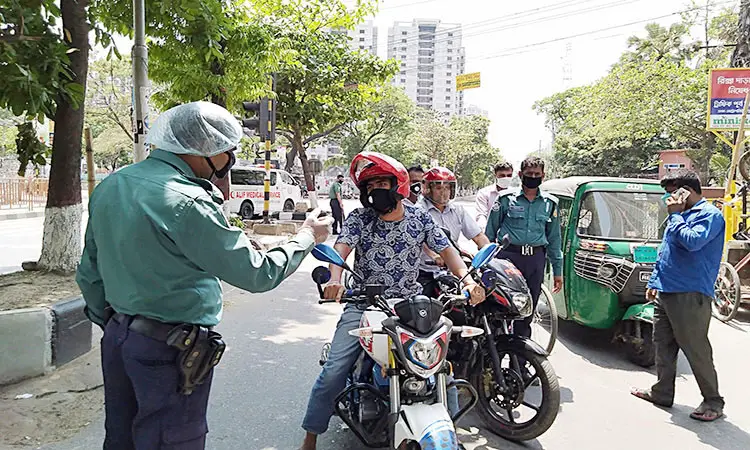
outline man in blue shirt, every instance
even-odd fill
[[[661,406],[671,407],[674,398],[677,357],[679,349],[686,355],[703,397],[703,403],[690,415],[693,419],[712,422],[723,415],[724,400],[719,394],[717,376],[712,357],[712,348],[708,338],[708,330],[711,317],[711,303],[714,297],[714,287],[723,253],[725,222],[720,211],[702,197],[701,185],[697,174],[691,171],[681,170],[667,174],[660,183],[670,196],[665,198],[669,214],[659,257],[647,287],[646,299],[656,302],[654,317],[654,342],[656,354],[657,383],[648,390],[635,389],[631,392],[635,396]],[[681,196],[680,188],[685,191],[686,196]]]

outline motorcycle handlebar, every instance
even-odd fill
[[[364,295],[364,291],[360,289],[347,289],[342,297],[340,301],[338,301],[335,299],[322,299],[318,301],[318,304],[335,303],[360,303],[366,301],[366,299],[361,297],[365,296]]]

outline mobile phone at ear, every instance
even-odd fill
[[[683,203],[686,201],[690,194],[686,189],[681,187],[675,191],[671,194],[674,199],[679,203]]]

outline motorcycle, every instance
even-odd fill
[[[503,438],[514,441],[532,440],[547,431],[556,418],[559,409],[560,397],[558,380],[543,348],[530,339],[513,335],[513,322],[529,317],[533,312],[533,304],[529,289],[521,272],[509,260],[494,258],[473,274],[475,280],[483,285],[488,293],[485,301],[475,306],[462,304],[454,306],[448,314],[453,323],[481,328],[485,332],[476,339],[468,340],[459,337],[449,348],[448,360],[453,363],[458,377],[467,378],[479,395],[477,412],[487,428]],[[439,291],[447,292],[455,289],[458,281],[453,275],[440,275],[436,281]],[[506,234],[502,241],[501,249],[506,248],[511,242]]]
[[[314,248],[312,254],[318,260],[342,267],[349,273],[359,287],[347,290],[341,302],[354,304],[364,310],[359,328],[349,331],[350,335],[358,337],[363,350],[349,375],[346,388],[335,399],[335,412],[346,424],[365,446],[412,450],[443,449],[452,450],[461,448],[457,439],[454,423],[467,414],[477,403],[477,393],[468,381],[456,379],[449,383],[447,379],[451,369],[446,360],[451,335],[458,335],[467,340],[480,335],[484,330],[470,326],[456,327],[443,313],[446,304],[466,304],[469,294],[442,294],[437,300],[419,295],[408,299],[384,298],[386,286],[365,284],[361,276],[352,271],[343,259],[333,248],[320,244]],[[451,416],[447,408],[447,390],[453,387],[465,389],[471,396],[470,402]],[[492,243],[477,254],[472,262],[471,274],[492,260],[500,247]],[[327,267],[318,267],[311,273],[322,299],[324,284],[330,280],[331,274]],[[327,361],[330,344],[325,345],[321,354],[321,366]],[[336,300],[320,300],[319,304],[334,302]]]

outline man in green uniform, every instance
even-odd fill
[[[511,244],[506,250],[500,253],[498,257],[510,260],[522,272],[530,290],[535,309],[540,295],[547,258],[551,262],[554,279],[554,292],[558,292],[562,286],[562,264],[561,233],[557,207],[557,198],[538,189],[544,177],[544,161],[537,157],[529,157],[522,162],[519,174],[523,184],[520,188],[501,191],[488,219],[485,233],[489,239],[499,242],[506,233],[510,236]],[[514,322],[514,330],[517,335],[531,338],[531,327],[532,316],[524,320]]]
[[[204,449],[207,430],[206,412],[212,373],[224,347],[221,336],[211,330],[222,318],[222,281],[251,292],[268,292],[294,272],[315,244],[326,239],[331,218],[319,219],[317,210],[311,215],[291,242],[262,254],[254,249],[242,230],[229,226],[221,208],[224,196],[208,179],[226,176],[235,160],[233,152],[243,135],[239,123],[226,109],[210,103],[198,102],[177,106],[159,116],[147,138],[155,148],[147,159],[110,175],[96,188],[90,200],[85,246],[77,275],[89,319],[104,329],[101,348],[105,393],[105,450],[121,449],[138,450],[165,448],[184,450]]]
[[[333,224],[333,234],[336,235],[339,233],[339,229],[343,226],[343,221],[344,211],[342,195],[342,186],[344,179],[344,175],[339,174],[336,181],[330,186],[329,193],[330,204],[334,221]]]

